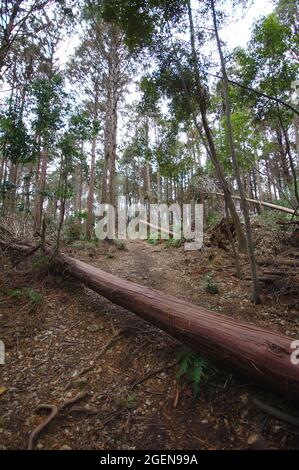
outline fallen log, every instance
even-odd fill
[[[189,346],[225,368],[231,368],[274,392],[278,393],[288,400],[298,401],[299,391],[299,365],[294,365],[291,360],[293,339],[232,318],[225,315],[218,314],[175,297],[137,284],[115,276],[83,262],[70,257],[64,254],[56,255],[57,264],[86,286],[115,303],[138,315],[145,320],[153,324],[173,337]],[[19,244],[11,237],[11,248],[24,253],[33,248]],[[52,259],[54,253],[47,244],[44,248],[46,254]],[[0,240],[0,244],[5,249],[5,243]]]
[[[261,266],[274,266],[272,265],[281,266],[285,266],[295,268],[299,267],[299,264],[297,259],[292,259],[274,258],[260,258],[262,259],[257,259],[257,264]]]
[[[281,206],[275,204],[262,201],[249,198],[246,198],[246,201],[253,204],[262,206],[275,210],[282,212],[284,212],[293,216],[299,215],[297,210],[296,210]],[[213,194],[224,197],[223,193],[216,192],[213,192],[208,194]],[[234,199],[241,200],[240,196],[232,195],[233,200]]]
[[[284,226],[297,225],[299,225],[299,220],[286,222],[284,221],[279,220],[275,222],[277,223],[276,224]]]
[[[63,254],[57,259],[69,273],[88,287],[113,302],[138,315],[145,320],[153,324],[173,337],[184,343],[213,361],[227,368],[234,369],[253,380],[284,396],[288,400],[298,400],[299,392],[299,365],[293,365],[291,359],[293,339],[223,315],[211,312],[203,307],[199,307],[180,299],[115,276],[83,262]]]
[[[175,233],[170,230],[155,225],[143,220],[139,220],[139,224],[140,223],[147,226],[152,228],[156,230],[164,233],[173,237],[175,237]]]

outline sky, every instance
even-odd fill
[[[235,19],[233,20],[221,31],[222,39],[226,41],[230,50],[238,46],[245,47],[249,40],[252,27],[254,23],[259,17],[264,16],[269,14],[273,11],[274,7],[274,0],[254,0],[252,5],[247,11],[243,18],[240,14],[240,11],[236,12]],[[231,4],[230,0],[226,3]]]

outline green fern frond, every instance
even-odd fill
[[[179,370],[177,373],[177,379],[185,377],[192,387],[193,388],[194,396],[198,396],[200,390],[200,386],[203,381],[208,381],[217,371],[216,367],[209,362],[206,358],[190,350],[184,350],[179,351],[177,355],[180,365]]]

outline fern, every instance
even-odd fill
[[[42,295],[40,294],[36,291],[30,288],[26,289],[24,291],[25,296],[32,302],[32,303],[37,305],[42,303],[43,299]]]
[[[18,289],[12,289],[8,291],[9,298],[10,297],[18,300],[22,298],[23,293],[22,290]]]
[[[179,371],[177,373],[177,378],[178,380],[183,377],[185,377],[192,387],[195,397],[197,397],[199,393],[202,382],[207,381],[216,374],[217,370],[215,366],[210,363],[207,359],[200,355],[190,350],[181,350],[178,354],[178,358],[180,365]]]

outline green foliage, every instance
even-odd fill
[[[22,290],[18,289],[11,289],[10,291],[9,289],[8,295],[12,298],[19,300],[22,298],[22,294],[23,296]]]
[[[132,410],[136,408],[137,404],[137,398],[136,394],[131,394],[126,397],[120,399],[118,403],[118,404],[120,408],[124,408],[128,410]]]
[[[261,224],[274,229],[283,229],[283,227],[278,228],[280,227],[277,223],[278,221],[282,221],[287,222],[291,220],[291,216],[287,214],[287,213],[269,210],[264,210],[257,216],[257,220],[261,222]],[[288,207],[290,205],[283,200],[276,200],[272,203],[282,206]]]
[[[50,79],[41,77],[36,79],[32,84],[31,88],[32,98],[32,111],[36,117],[34,123],[36,131],[41,136],[42,136],[45,142],[49,143],[54,139],[54,134],[61,126],[62,111],[64,111],[63,103],[66,97],[66,94],[63,88],[63,80],[60,74],[56,73]]]
[[[214,212],[210,211],[207,216],[207,227],[209,228],[215,226],[222,218],[223,216],[224,215],[219,212]]]
[[[211,274],[206,274],[203,280],[203,287],[206,292],[214,295],[219,293],[219,288],[216,282]]]
[[[231,121],[233,128],[235,145],[239,167],[244,171],[250,171],[254,166],[258,148],[261,146],[260,136],[256,134],[252,114],[247,110],[243,110],[239,109],[231,114]],[[229,149],[227,131],[227,125],[226,118],[222,117],[220,121],[220,126],[218,131],[216,134],[216,141],[219,155],[225,169],[228,174],[233,174],[233,168]]]
[[[174,23],[180,20],[182,15],[186,8],[186,2],[181,0],[149,0],[145,1],[141,0],[102,0],[100,3],[102,7],[102,15],[107,20],[120,25],[125,34],[126,42],[131,51],[138,50],[143,47],[151,45],[155,39],[155,35],[159,32],[159,28],[165,26],[169,20]],[[92,6],[96,10],[96,1]]]
[[[25,295],[33,304],[38,305],[42,303],[43,302],[43,298],[41,294],[34,290],[35,289],[27,288],[29,289],[25,289]]]
[[[9,109],[7,113],[0,114],[0,148],[7,158],[8,158],[14,163],[22,162],[22,164],[26,164],[30,159],[32,152],[32,144],[30,135],[28,133],[22,117],[13,109]]]
[[[12,298],[19,300],[26,299],[32,302],[33,304],[38,305],[42,303],[43,299],[42,295],[35,290],[31,288],[23,288],[21,289],[12,289],[8,291],[8,295]]]
[[[235,56],[237,64],[236,71],[241,78],[243,84],[262,91],[272,96],[281,98],[285,101],[289,101],[289,95],[292,82],[298,78],[299,68],[297,60],[293,60],[289,53],[298,50],[298,34],[296,34],[292,25],[287,22],[279,12],[274,12],[260,20],[255,24],[251,41],[250,41],[248,50],[238,48],[235,52]],[[239,95],[239,103],[244,105],[249,104],[255,108],[258,119],[261,119],[266,116],[272,119],[274,125],[277,121],[277,104],[270,100],[264,98],[253,93],[242,90],[235,89],[236,95]],[[281,112],[285,113],[285,109],[282,107]],[[282,0],[280,7],[284,4]]]
[[[192,351],[188,349],[183,349],[179,351],[177,356],[180,364],[179,369],[177,373],[177,379],[185,377],[192,387],[193,388],[194,396],[197,397],[199,393],[201,384],[205,383],[212,377],[216,374],[217,370],[215,366],[211,364],[212,363],[199,354]]]
[[[71,217],[66,220],[64,235],[66,244],[69,244],[81,239],[83,235],[83,232],[84,228],[80,221],[81,220],[76,217]]]
[[[170,238],[170,239],[166,241],[166,246],[169,248],[180,248],[182,246],[183,242],[183,240],[181,239]]]
[[[158,238],[153,238],[149,236],[147,239],[147,242],[151,245],[155,246],[159,244],[160,243]]]

